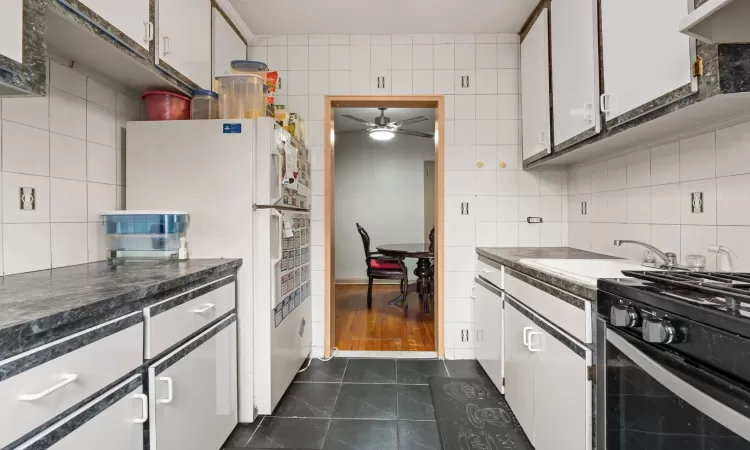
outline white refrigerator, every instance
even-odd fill
[[[187,244],[190,258],[243,258],[238,275],[237,292],[239,379],[239,422],[252,422],[257,415],[272,412],[311,350],[312,319],[310,277],[310,167],[308,150],[294,140],[269,117],[251,120],[225,120],[129,122],[127,126],[126,177],[126,208],[131,209],[168,209],[188,211]]]

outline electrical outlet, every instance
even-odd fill
[[[464,342],[469,342],[469,330],[467,329],[462,329],[461,332],[461,341]]]
[[[461,205],[461,215],[468,215],[469,213],[469,203],[467,202],[462,202]]]
[[[582,203],[581,201],[581,215],[583,216],[587,215],[587,202],[583,201]]]
[[[36,203],[35,202],[36,199],[35,194],[35,188],[27,187],[19,187],[20,195],[20,209],[26,211],[30,211],[35,210]]]
[[[692,192],[691,195],[691,209],[692,213],[703,213],[704,211],[703,192]]]

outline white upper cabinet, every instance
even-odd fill
[[[0,55],[22,64],[23,34],[23,0],[5,0],[2,4],[2,14],[0,14]]]
[[[548,10],[543,9],[521,44],[521,89],[523,140],[523,159],[526,160],[538,155],[543,156],[551,150],[550,137],[549,66],[549,51],[548,39],[549,35]]]
[[[750,42],[750,28],[748,24],[750,20],[750,2],[729,0],[708,0],[680,21],[680,30],[688,35],[710,44],[727,43],[745,43]]]
[[[81,3],[105,20],[135,42],[145,50],[149,50],[150,41],[153,39],[153,25],[150,21],[150,0],[130,0],[126,1],[110,0],[81,0]]]
[[[691,91],[691,47],[690,38],[679,31],[678,25],[681,19],[688,14],[688,2],[684,0],[603,0],[601,4],[601,12],[604,82],[602,104],[607,122],[681,88]],[[668,103],[646,106],[641,113]]]
[[[551,5],[551,37],[554,144],[558,145],[589,130],[600,131],[599,97],[599,61],[596,1],[588,0],[579,0]]]
[[[230,24],[216,8],[212,8],[214,36],[213,39],[213,71],[214,77],[231,73],[230,63],[234,60],[243,60],[247,58],[247,46],[241,37],[235,31]]]
[[[211,5],[210,0],[159,0],[158,5],[158,60],[167,64],[181,75],[204,89],[210,89],[212,69],[211,64]]]

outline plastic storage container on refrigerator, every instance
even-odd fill
[[[191,120],[200,120],[219,119],[219,97],[216,92],[209,90],[195,90],[193,93],[193,98],[191,101]]]
[[[242,75],[230,75],[215,77],[218,83],[219,95],[219,110],[221,119],[253,119],[265,116],[265,108],[266,102],[264,93],[265,81],[265,77],[253,74]]]
[[[180,239],[184,237],[188,219],[187,211],[133,211],[112,211],[103,213],[105,228],[106,243],[109,259],[172,259],[177,257],[180,246]]]

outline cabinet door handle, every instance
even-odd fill
[[[610,94],[605,93],[600,96],[600,108],[601,112],[605,113],[609,113],[611,112],[610,105]]]
[[[140,394],[134,394],[134,398],[141,400],[142,410],[141,408],[142,413],[140,418],[133,419],[133,423],[140,424],[145,423],[148,418],[148,399],[146,395],[138,393]]]
[[[528,347],[529,343],[529,339],[528,336],[532,329],[532,327],[524,327],[523,330],[523,344]]]
[[[23,394],[19,395],[19,400],[26,401],[34,401],[44,397],[49,394],[73,382],[78,378],[78,374],[63,374],[62,377],[62,381],[61,381],[46,389],[37,393],[31,394]]]
[[[476,298],[476,287],[474,286],[472,286],[470,292],[470,297],[472,298]]]
[[[546,131],[540,131],[538,137],[538,143],[544,145],[546,145],[547,144],[546,139]]]
[[[162,52],[165,56],[171,53],[171,51],[169,45],[169,37],[167,36],[163,36],[164,47]]]
[[[153,34],[154,30],[153,23],[149,21],[144,21],[145,35],[144,41],[147,43],[153,40]]]
[[[530,352],[539,352],[543,350],[541,346],[537,348],[533,347],[533,337],[537,336],[540,338],[539,340],[541,345],[541,334],[541,333],[537,331],[533,331],[528,334],[528,343],[527,347]]]
[[[191,311],[191,312],[199,314],[203,313],[215,307],[215,304],[209,303],[206,304],[202,306],[204,307],[192,310]]]
[[[171,377],[165,377],[159,377],[159,381],[165,382],[167,386],[167,397],[162,399],[158,399],[158,403],[163,404],[167,404],[172,402],[173,398],[173,381]]]

